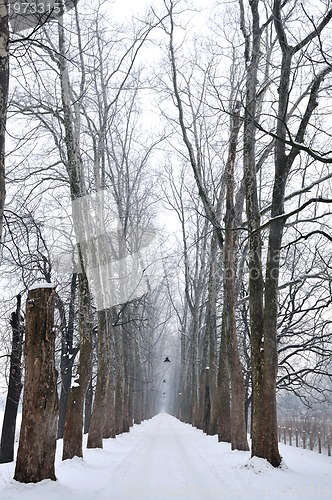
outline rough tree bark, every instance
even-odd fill
[[[114,407],[115,415],[114,413],[115,421],[115,432],[117,435],[122,433],[124,429],[124,386],[125,382],[124,363],[124,351],[122,331],[122,327],[119,325],[115,325],[114,328],[115,352],[116,353],[115,366],[115,409]]]
[[[30,289],[28,294],[26,310],[26,324],[24,354],[25,358],[25,376],[22,420],[19,444],[14,479],[24,483],[37,482],[47,479],[56,480],[54,468],[58,411],[57,374],[55,367],[55,349],[54,314],[55,292],[53,286]]]
[[[84,406],[84,433],[86,434],[89,432],[92,413],[93,403],[93,378],[91,378],[89,384],[86,394]]]
[[[106,409],[105,420],[104,425],[103,438],[115,438],[115,428],[114,415],[115,411],[114,406],[115,405],[114,398],[114,382],[113,361],[111,356],[110,360],[110,364],[108,368],[110,373],[109,374],[109,381],[107,389],[106,398]]]
[[[94,401],[88,437],[87,446],[89,448],[103,448],[103,437],[105,420],[107,405],[106,407],[107,399],[106,397],[108,388],[110,371],[109,369],[110,349],[109,327],[110,315],[108,310],[97,311],[98,317],[98,366],[97,381]]]
[[[79,291],[79,309],[78,313],[79,319],[80,345],[80,356],[78,370],[78,374],[74,381],[69,393],[67,407],[67,412],[64,431],[63,454],[63,460],[70,459],[76,456],[83,457],[82,441],[83,435],[83,416],[84,400],[91,377],[92,355],[92,319],[90,294],[86,276],[83,273],[78,275]]]
[[[134,357],[133,376],[134,381],[133,384],[134,398],[134,402],[133,419],[135,424],[140,424],[143,419],[143,394],[144,390],[143,385],[143,373],[141,368],[140,359],[140,349],[138,339],[134,339],[133,352]]]
[[[228,366],[227,343],[226,329],[225,310],[223,308],[222,317],[222,327],[219,351],[219,360],[217,380],[218,393],[217,397],[218,421],[218,442],[231,442],[231,422],[230,399],[230,379]]]
[[[69,390],[70,391],[72,375],[72,367],[79,349],[78,347],[73,348],[74,322],[76,297],[77,274],[73,273],[72,277],[70,298],[69,305],[68,322],[65,321],[64,306],[58,297],[59,305],[59,309],[61,309],[64,319],[64,327],[62,332],[61,345],[61,360],[60,364],[61,378],[61,388],[59,406],[58,435],[58,439],[63,438],[66,414]]]

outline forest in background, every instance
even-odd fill
[[[9,41],[10,81],[7,112],[6,165],[6,196],[3,218],[1,276],[1,367],[3,396],[11,388],[10,438],[2,432],[0,460],[13,460],[13,421],[22,389],[22,350],[26,326],[25,307],[28,289],[40,282],[54,283],[54,347],[58,400],[57,437],[64,439],[64,459],[83,455],[82,434],[88,432],[88,447],[102,447],[102,438],[113,437],[163,409],[241,450],[248,450],[247,431],[251,433],[253,454],[279,466],[277,399],[281,414],[331,421],[331,242],[330,219],[332,163],[330,110],[332,74],[331,31],[332,6],[329,1],[240,0],[232,2],[213,2],[207,7],[178,0],[164,0],[147,7],[146,11],[122,22],[112,17],[112,2],[105,0],[92,5],[82,0],[68,12],[30,32],[13,33]]]

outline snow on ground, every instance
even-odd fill
[[[134,426],[130,432],[112,439],[104,440],[104,450],[84,450],[84,460],[77,458],[61,462],[62,442],[58,443],[56,462],[56,473],[58,480],[54,482],[47,480],[37,484],[21,484],[12,480],[15,463],[0,465],[0,500],[118,500],[133,499],[137,500],[182,499],[190,500],[229,499],[277,500],[332,499],[332,458],[311,451],[298,449],[280,444],[280,448],[283,458],[283,467],[275,469],[264,460],[256,458],[250,459],[250,452],[230,451],[229,444],[217,442],[217,436],[207,436],[201,431],[181,422],[168,414],[162,413],[149,420]]]

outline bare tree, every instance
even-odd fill
[[[232,448],[247,449],[245,421],[244,414],[244,388],[241,364],[238,352],[237,337],[235,319],[236,294],[235,285],[235,271],[234,258],[235,246],[233,242],[234,204],[234,167],[240,122],[239,117],[230,132],[229,158],[223,174],[219,174],[220,190],[218,194],[214,189],[210,195],[207,185],[207,176],[201,137],[199,133],[200,123],[200,117],[204,116],[204,112],[208,115],[208,105],[204,107],[204,102],[206,91],[205,76],[199,90],[194,104],[190,84],[177,68],[176,51],[174,40],[175,23],[174,18],[175,2],[171,2],[167,5],[170,23],[169,34],[170,42],[169,46],[172,84],[182,138],[187,151],[188,160],[193,172],[199,195],[203,205],[205,215],[212,226],[220,251],[224,252],[227,267],[225,271],[224,292],[223,334],[227,340],[221,343],[221,347],[229,346],[225,352],[220,354],[220,369],[224,372],[219,378],[220,383],[228,384],[228,377],[224,375],[225,371],[222,364],[227,358],[226,366],[230,374],[232,397],[232,412],[233,416],[231,420],[234,425],[232,436]],[[225,247],[224,232],[221,221],[221,213],[224,200],[226,181],[228,181],[228,197],[225,204],[229,206],[226,216],[228,235],[227,248]],[[189,119],[185,110],[184,98],[180,97],[183,91],[179,82],[180,77],[186,82],[185,93],[191,114]],[[209,73],[209,66],[205,74]],[[190,136],[194,137],[192,142]],[[226,167],[229,171],[225,172]]]
[[[234,256],[234,227],[235,217],[234,194],[234,168],[240,123],[240,103],[238,102],[233,112],[234,116],[231,126],[231,131],[229,151],[229,155],[227,163],[227,182],[225,226],[224,261],[224,305],[225,311],[223,316],[225,323],[225,331],[227,338],[229,353],[228,358],[230,372],[231,392],[232,445],[232,449],[248,450],[245,419],[245,389],[242,371],[242,367],[239,354],[236,330],[236,280]]]
[[[0,87],[0,100],[1,104],[0,113],[0,242],[2,238],[3,215],[5,200],[5,196],[6,192],[5,187],[5,140],[6,128],[7,108],[9,79],[9,31],[8,4],[3,0],[1,0],[0,5]]]
[[[24,327],[24,318],[21,311],[21,295],[18,295],[16,309],[11,316],[12,338],[12,343],[10,359],[10,366],[8,390],[1,437],[0,450],[0,463],[6,463],[14,460],[14,448],[16,424],[16,420],[22,387],[22,354]]]

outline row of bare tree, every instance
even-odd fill
[[[139,104],[137,97],[141,72],[136,63],[140,48],[154,26],[145,22],[134,32],[117,30],[116,38],[109,37],[105,18],[91,9],[91,21],[83,26],[76,5],[73,17],[60,16],[55,24],[42,26],[27,39],[17,35],[12,56],[18,63],[12,68],[13,90],[7,123],[25,123],[24,134],[13,134],[12,151],[7,167],[7,186],[14,198],[7,197],[3,257],[4,283],[13,271],[22,294],[37,280],[56,283],[55,306],[56,359],[52,361],[58,369],[59,417],[57,421],[58,437],[63,438],[63,459],[83,456],[83,431],[88,432],[88,447],[102,447],[103,438],[115,436],[156,413],[161,399],[160,373],[161,355],[170,312],[164,302],[163,269],[154,245],[155,233],[149,220],[154,216],[154,177],[147,174],[155,139],[146,140],[138,120]],[[11,361],[17,365],[9,372],[9,390],[5,411],[0,454],[2,462],[13,461],[15,424],[21,389],[21,355],[25,316],[21,309],[21,293],[12,321],[13,339]],[[19,458],[15,479],[25,482],[36,482],[48,477],[55,479],[49,467],[29,467],[33,462],[32,455],[45,446],[45,429],[35,429],[35,434],[23,431],[34,421],[33,412],[38,410],[27,403],[23,408],[23,423],[29,413],[30,423],[23,426]],[[28,395],[32,379],[36,386],[51,387],[46,374],[44,382],[30,372],[26,388]],[[37,354],[27,342],[25,354],[26,369],[34,365],[28,361]],[[27,69],[23,61],[31,59],[30,78],[26,81]],[[16,165],[15,154],[22,155],[22,164]],[[39,167],[30,169],[31,163],[38,162]],[[36,151],[31,150],[36,141]],[[161,285],[157,290],[154,282]]]
[[[175,114],[168,113],[169,119],[177,122],[181,140],[177,136],[174,141],[181,154],[181,174],[172,173],[169,202],[176,208],[182,228],[185,274],[185,304],[181,319],[181,366],[179,415],[210,433],[218,429],[219,439],[230,441],[234,449],[247,450],[246,419],[250,402],[252,409],[251,424],[252,454],[266,459],[276,467],[281,461],[278,446],[276,393],[278,388],[293,391],[305,400],[309,392],[319,399],[329,397],[331,369],[329,358],[331,351],[330,320],[324,312],[331,302],[328,246],[331,240],[328,222],[330,198],[329,187],[331,157],[326,145],[330,128],[323,118],[332,67],[327,32],[332,13],[330,5],[322,4],[320,9],[277,0],[270,2],[240,0],[237,5],[217,11],[221,16],[213,18],[214,34],[223,32],[223,39],[216,46],[208,40],[190,40],[194,47],[191,51],[185,38],[178,34],[181,2],[167,1],[168,23],[164,28],[169,40],[169,92],[175,104]],[[188,187],[186,170],[188,163],[192,170],[195,187]],[[192,196],[193,188],[200,199],[192,202],[189,211],[183,198]],[[219,68],[227,56],[229,71],[221,76]],[[314,175],[318,164],[325,174]],[[296,35],[290,26],[295,22],[297,26]]]
[[[123,27],[109,19],[108,1],[90,7],[82,0],[71,13],[25,37],[14,35],[12,42],[12,91],[8,113],[7,199],[4,222],[2,276],[4,285],[22,294],[38,279],[57,283],[55,328],[58,333],[60,380],[59,436],[64,438],[64,459],[82,455],[83,425],[89,432],[88,447],[102,447],[102,439],[129,429],[132,422],[151,417],[165,400],[167,410],[231,444],[232,449],[247,450],[248,415],[251,407],[252,454],[267,459],[274,467],[280,464],[277,422],[277,390],[294,392],[306,402],[328,399],[331,389],[331,323],[326,312],[331,301],[329,208],[330,204],[329,95],[331,88],[331,50],[328,33],[332,10],[329,2],[303,6],[293,2],[254,0],[214,6],[206,23],[206,11],[190,13],[181,0],[165,0],[159,11],[152,9],[145,19]],[[158,246],[152,225],[163,205],[177,216],[175,242],[171,240],[168,220],[160,231]],[[166,345],[175,354],[164,394],[159,368]],[[22,322],[15,326],[15,319],[21,315],[19,301],[11,326],[16,335],[10,360],[14,362],[22,340]]]

